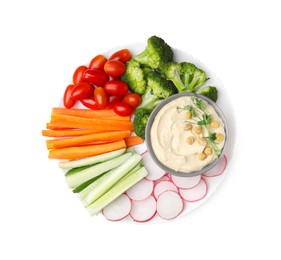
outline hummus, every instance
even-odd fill
[[[162,164],[174,170],[184,172],[191,172],[200,170],[215,160],[218,156],[225,143],[225,128],[222,120],[212,106],[202,99],[191,96],[184,96],[173,100],[162,107],[155,117],[151,127],[150,133],[151,145],[155,155]],[[196,100],[201,102],[204,106],[204,113],[197,105]],[[206,121],[207,125],[202,125],[202,117],[204,120],[204,114],[208,116]]]

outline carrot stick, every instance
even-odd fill
[[[71,160],[97,155],[117,150],[122,148],[126,148],[126,144],[124,140],[120,140],[122,141],[119,141],[103,144],[92,145],[76,147],[70,147],[58,149],[51,150],[50,149],[48,158],[51,159],[67,159]]]
[[[104,131],[109,130],[115,131],[120,130],[128,130],[133,131],[133,123],[130,121],[109,120],[105,119],[95,118],[85,118],[73,116],[64,115],[56,114],[52,114],[51,118],[51,122],[53,126],[57,127],[74,128],[91,129],[100,130]]]
[[[61,108],[56,107],[52,109],[52,113],[54,114],[58,114],[76,116],[80,117],[97,118],[101,118],[106,117],[117,116],[117,115],[112,109],[104,110],[95,110],[83,109],[79,109],[71,108],[73,109]]]
[[[130,136],[125,138],[125,142],[127,146],[128,147],[140,144],[142,144],[144,141],[141,137],[137,136]]]
[[[85,129],[81,130],[76,130],[72,129],[70,130],[42,130],[42,136],[49,137],[61,137],[78,136],[88,134],[96,133],[98,132],[102,132],[99,130],[87,130]]]
[[[116,141],[124,139],[126,137],[130,136],[130,132],[129,130],[126,130],[122,131],[118,131],[108,132],[89,134],[80,136],[72,137],[61,139],[54,140],[53,144],[53,148],[57,149],[62,148],[69,147],[86,144],[91,142],[100,141]]]

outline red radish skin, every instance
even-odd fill
[[[102,210],[103,215],[109,220],[112,221],[118,221],[122,220],[128,216],[130,212],[132,205],[130,198],[126,195],[124,194],[122,194],[117,198],[115,200]]]
[[[154,217],[156,214],[156,202],[155,198],[151,195],[149,197],[144,200],[140,201],[133,201],[132,199],[132,207],[130,213],[131,218],[135,221],[138,222],[147,222],[154,218]]]
[[[183,200],[187,202],[196,202],[203,199],[207,194],[208,192],[208,187],[206,182],[202,177],[198,185],[191,189],[179,189],[179,193]]]
[[[224,155],[220,160],[213,168],[208,171],[204,173],[203,172],[203,176],[208,177],[214,177],[219,176],[224,173],[225,170],[228,162],[227,157]]]
[[[178,188],[183,189],[191,189],[198,185],[201,179],[201,175],[199,175],[192,177],[181,177],[173,175],[171,175],[171,179],[172,181]]]
[[[178,193],[178,188],[170,181],[163,181],[159,182],[156,186],[155,184],[154,191],[154,196],[156,199],[157,200],[160,195],[164,192],[169,191],[173,191],[177,193]]]
[[[153,181],[145,179],[142,179],[136,184],[132,187],[126,191],[127,196],[131,199],[137,201],[143,200],[147,198],[152,194],[154,186]]]
[[[147,150],[146,152],[142,154],[143,159],[143,163],[148,172],[148,174],[145,178],[149,180],[154,180],[152,181],[159,179],[165,175],[167,173],[159,167],[153,160],[151,156]]]
[[[179,194],[173,191],[165,191],[158,197],[157,202],[157,212],[158,214],[162,219],[169,220],[176,218],[183,210],[184,206],[184,203],[182,199]]]

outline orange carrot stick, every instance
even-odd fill
[[[144,141],[141,137],[137,136],[130,136],[125,138],[125,142],[127,146],[128,147],[144,143]]]
[[[124,148],[126,148],[126,144],[124,140],[120,140],[122,141],[119,141],[103,144],[92,145],[76,147],[70,147],[58,149],[51,150],[50,149],[48,158],[51,159],[67,159],[71,160],[92,156],[97,155]]]
[[[54,114],[58,114],[76,116],[80,117],[97,118],[101,118],[106,117],[117,116],[117,115],[112,109],[106,110],[95,110],[83,109],[79,109],[71,108],[73,109],[61,108],[56,107],[52,109],[52,113]]]
[[[51,122],[53,126],[57,127],[74,128],[91,129],[100,130],[104,131],[109,130],[115,131],[120,130],[128,130],[133,131],[133,123],[130,121],[109,120],[105,119],[95,118],[85,118],[73,116],[64,115],[56,114],[52,114],[51,118]]]
[[[130,132],[129,130],[125,130],[123,131],[119,131],[107,132],[90,134],[79,136],[66,138],[54,140],[53,144],[53,148],[57,149],[62,148],[69,147],[86,144],[91,142],[100,141],[116,141],[124,139],[126,137],[130,136]]]
[[[102,132],[99,130],[88,130],[84,129],[82,130],[80,129],[76,130],[73,129],[69,130],[42,130],[42,136],[49,137],[63,137],[78,136],[88,134],[96,133],[98,132]]]

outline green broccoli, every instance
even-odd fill
[[[140,63],[133,59],[132,59],[126,63],[126,72],[121,76],[121,80],[127,83],[131,91],[140,94],[144,94],[146,90],[146,81],[144,72],[140,66]]]
[[[172,82],[165,79],[165,78],[161,77],[160,73],[156,71],[150,71],[147,75],[147,88],[145,94],[142,95],[142,102],[139,107],[140,108],[144,108],[148,110],[152,110],[153,109],[164,99],[172,95],[173,94],[177,93],[177,90]]]
[[[181,92],[196,92],[199,88],[201,86],[208,80],[204,71],[196,67],[194,64],[186,62],[179,63],[177,62],[168,62],[170,63],[166,63],[162,70],[165,75],[166,78],[172,81],[178,90],[179,94]]]
[[[216,87],[212,86],[208,86],[204,87],[201,91],[200,89],[199,95],[200,94],[209,98],[213,101],[216,102],[218,98],[218,89]]]
[[[144,139],[145,139],[145,131],[147,122],[149,117],[151,113],[151,111],[143,108],[137,108],[135,112],[134,118],[133,120],[134,130],[136,135]]]
[[[172,49],[163,39],[156,36],[151,36],[147,41],[147,45],[144,51],[142,52],[133,58],[143,65],[145,65],[150,67],[154,69],[160,68],[162,67],[164,63],[171,62],[173,59],[173,51]]]

